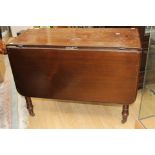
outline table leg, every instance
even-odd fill
[[[25,96],[27,107],[28,110],[30,115],[33,116],[35,116],[33,109],[33,105],[30,97],[27,97]]]
[[[129,114],[129,105],[123,105],[122,114],[122,121],[120,122],[125,123],[127,120],[127,118]]]

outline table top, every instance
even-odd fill
[[[138,29],[134,28],[50,28],[52,29],[46,28],[42,28],[40,29],[31,29],[27,30],[10,42],[9,45],[15,45],[32,46],[30,45],[37,46],[63,46],[90,47],[96,47],[125,48],[141,48],[140,39],[138,31]]]

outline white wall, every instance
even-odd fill
[[[30,28],[33,28],[33,26],[11,26],[11,28],[12,36],[15,37],[17,36],[17,33],[23,30],[26,30]]]

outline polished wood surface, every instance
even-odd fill
[[[89,49],[79,50],[66,50],[62,49],[42,48],[8,48],[9,59],[11,64],[12,69],[16,85],[18,92],[24,96],[35,97],[50,98],[70,100],[94,101],[99,102],[114,102],[118,103],[127,104],[131,103],[135,100],[136,96],[137,89],[138,77],[140,65],[140,56],[141,52],[134,50],[130,51],[120,50],[111,51],[105,50],[93,50]]]
[[[30,115],[33,116],[35,116],[35,114],[33,110],[33,106],[32,101],[30,97],[27,97],[25,96],[27,107],[28,110]]]
[[[83,46],[90,47],[108,47],[129,48],[141,48],[141,43],[139,39],[139,34],[137,29],[133,28],[57,28],[47,29],[41,28],[43,29],[31,29],[24,32],[10,43],[12,45],[30,45],[37,46],[41,45],[45,46],[49,45],[50,46],[72,46],[85,47]]]
[[[7,49],[12,70],[14,77],[17,90],[21,95],[28,97],[35,97],[56,99],[71,100],[90,102],[98,102],[99,104],[108,103],[119,103],[123,104],[123,122],[126,121],[128,114],[128,104],[134,103],[135,97],[136,99],[139,77],[141,54],[141,45],[138,30],[134,28],[114,28],[89,29],[91,28],[83,29],[67,29],[62,28],[58,29],[42,29],[28,30],[7,45]]]
[[[122,123],[125,123],[127,120],[127,118],[129,114],[129,105],[123,105],[122,114]]]

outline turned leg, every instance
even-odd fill
[[[33,109],[33,105],[30,97],[25,97],[28,111],[30,112],[28,113],[32,116],[35,116]]]
[[[129,114],[129,105],[123,105],[122,116],[122,123],[125,123],[127,120],[127,118]]]

